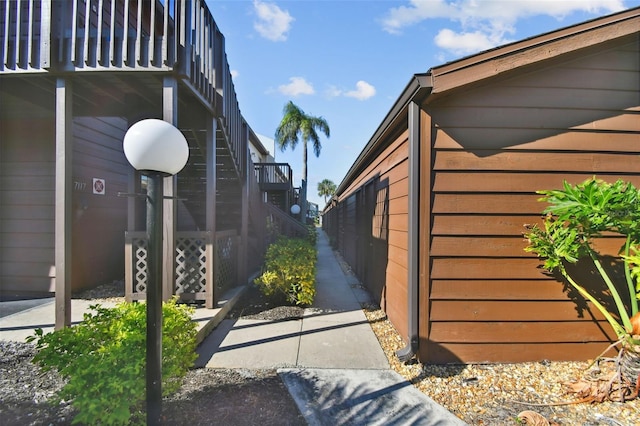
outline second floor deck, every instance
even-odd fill
[[[141,87],[147,84],[140,77],[145,75],[177,77],[200,102],[219,119],[219,131],[224,132],[238,171],[245,169],[246,150],[245,123],[240,111],[225,51],[225,40],[214,20],[205,0],[0,0],[0,74],[5,89],[10,90],[8,82],[11,78],[26,79],[33,75],[61,77],[85,76],[84,81],[105,82],[100,89],[106,101],[114,87],[124,87],[124,78],[128,79],[126,84]],[[101,101],[103,113],[106,109]]]

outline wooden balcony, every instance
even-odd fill
[[[260,189],[264,191],[291,191],[293,187],[292,169],[288,163],[255,163],[254,168]]]
[[[204,0],[0,0],[0,75],[12,75],[24,77],[30,74],[50,74],[58,76],[78,75],[99,75],[104,80],[145,72],[176,77],[192,91],[196,98],[219,118],[221,132],[226,139],[237,170],[242,174],[246,168],[246,140],[243,136],[244,122],[240,112],[225,52],[225,41]]]

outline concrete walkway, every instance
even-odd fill
[[[389,364],[361,308],[360,301],[368,300],[368,294],[354,286],[350,286],[329,246],[324,233],[320,231],[316,283],[317,293],[312,307],[305,309],[303,319],[284,321],[245,320],[226,319],[200,346],[198,365],[213,368],[267,368],[286,367],[388,369]]]
[[[464,423],[418,390],[402,377],[390,369],[387,359],[361,308],[361,303],[371,300],[369,294],[361,288],[354,277],[345,276],[335,257],[324,232],[319,230],[316,284],[317,295],[311,308],[306,309],[302,319],[285,321],[225,320],[200,344],[198,365],[210,368],[278,368],[278,372],[309,425],[455,425]]]
[[[369,299],[369,294],[360,287],[356,279],[343,273],[323,231],[319,230],[316,284],[317,294],[314,304],[306,310],[302,319],[286,321],[229,320],[224,317],[246,287],[239,287],[228,293],[215,309],[197,308],[193,318],[198,324],[199,357],[195,365],[208,368],[276,369],[309,425],[464,425],[462,421],[433,401],[392,370],[360,306]],[[13,302],[0,302],[0,340],[24,341],[38,326],[48,332],[54,329],[55,313],[53,299],[35,301]],[[93,302],[73,299],[72,304],[72,322],[78,323]],[[104,303],[105,308],[113,304]]]

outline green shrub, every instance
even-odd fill
[[[146,394],[146,305],[142,303],[122,303],[113,308],[105,308],[95,304],[89,308],[96,313],[85,313],[83,322],[75,326],[62,329],[46,334],[40,328],[27,341],[35,341],[37,352],[34,361],[46,370],[55,369],[68,381],[53,401],[55,404],[61,400],[71,400],[78,413],[72,423],[115,425],[120,424],[143,423]],[[163,303],[162,366],[162,385],[163,395],[169,395],[180,388],[181,380],[196,359],[196,325],[191,319],[192,308],[176,304],[175,300]]]
[[[288,301],[300,305],[310,305],[313,301],[315,295],[316,251],[315,246],[310,241],[303,239],[292,239],[280,237],[277,241],[269,246],[265,258],[265,265],[263,274],[254,281],[265,295],[271,295],[279,291],[286,296]]]
[[[313,247],[317,244],[318,233],[317,229],[315,225],[307,225],[308,233],[307,239]]]

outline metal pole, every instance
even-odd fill
[[[146,344],[146,386],[147,408],[147,425],[160,425],[162,397],[162,234],[163,206],[163,175],[159,173],[148,173],[147,200],[147,215],[148,255],[147,259],[148,271],[148,280],[146,292],[146,313],[147,317]]]

